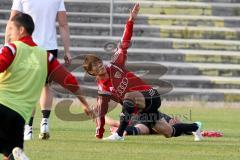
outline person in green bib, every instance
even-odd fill
[[[38,102],[42,89],[45,84],[47,79],[56,82],[76,95],[82,104],[83,110],[88,116],[90,113],[89,105],[85,99],[81,94],[80,88],[76,78],[63,67],[52,54],[48,53],[46,54],[47,51],[37,46],[37,44],[33,41],[31,36],[34,30],[34,22],[29,14],[19,13],[10,20],[9,31],[10,43],[4,45],[0,50],[0,118],[1,116],[0,125],[0,151],[4,156],[4,160],[29,160],[23,151],[23,142],[24,144],[23,136],[25,123],[31,116],[33,108]]]

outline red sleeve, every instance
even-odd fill
[[[105,115],[107,114],[108,108],[108,104],[110,100],[110,96],[98,96],[97,101],[97,106],[94,110],[94,112],[95,112],[97,116],[95,120],[96,124],[96,133],[95,135],[96,137],[101,139],[103,136],[105,129],[104,130],[105,122]]]
[[[4,72],[11,64],[13,61],[15,57],[16,51],[16,46],[13,44],[8,44],[4,46],[0,49],[0,72]]]
[[[125,29],[122,37],[121,42],[120,48],[124,49],[128,48],[131,41],[133,28],[133,23],[134,25],[133,21],[127,21],[126,26],[125,24]]]
[[[125,65],[125,64],[127,57],[127,50],[130,46],[131,45],[131,41],[133,29],[133,24],[135,24],[131,21],[127,21],[127,24],[126,24],[124,32],[120,43],[118,47],[118,49],[114,55],[113,54],[112,60],[112,64],[116,65],[120,67],[124,67]]]
[[[69,72],[59,63],[57,59],[55,59],[50,53],[48,56],[48,81],[53,81],[59,84],[63,87],[72,92],[73,93],[74,93],[80,88],[77,80],[75,76],[74,76]]]
[[[101,117],[104,117],[108,110],[108,104],[110,101],[110,96],[108,95],[99,95],[97,99],[97,108],[95,108],[95,110],[98,114],[97,115]]]

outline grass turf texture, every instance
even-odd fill
[[[110,160],[136,159],[140,160],[155,159],[182,160],[201,160],[205,159],[218,160],[239,160],[240,156],[240,131],[239,127],[240,121],[239,117],[240,113],[240,109],[232,108],[195,108],[163,107],[162,111],[172,115],[181,115],[184,120],[192,118],[192,121],[199,120],[203,121],[203,130],[214,130],[224,132],[224,137],[218,138],[208,138],[201,142],[194,142],[192,136],[185,136],[176,138],[168,139],[161,136],[136,136],[126,137],[125,141],[117,142],[108,142],[97,140],[94,138],[95,126],[92,121],[76,122],[67,122],[59,120],[55,115],[52,111],[50,123],[51,135],[50,140],[38,140],[39,128],[39,124],[41,119],[41,115],[38,109],[34,123],[34,140],[25,142],[25,151],[31,160],[80,160],[87,159]],[[120,109],[116,109],[110,114],[117,119]],[[73,106],[71,111],[75,112],[80,109]],[[105,136],[109,135],[108,127],[107,127]]]

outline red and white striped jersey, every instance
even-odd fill
[[[102,138],[103,137],[105,121],[105,115],[107,112],[110,99],[111,99],[117,102],[122,103],[124,96],[127,92],[136,91],[144,91],[148,90],[152,88],[150,85],[148,85],[133,73],[127,70],[126,71],[126,66],[125,66],[127,58],[127,49],[130,47],[133,27],[133,23],[132,21],[128,21],[125,27],[125,28],[121,42],[118,46],[117,50],[113,56],[110,64],[105,66],[107,71],[109,75],[109,79],[105,80],[98,80],[97,82],[99,95],[98,100],[97,98],[98,103],[96,108],[99,114],[99,115],[96,119],[96,135],[94,135],[98,138]]]
[[[106,68],[110,78],[107,80],[98,80],[97,83],[100,95],[101,94],[107,94],[111,95],[114,99],[118,99],[119,103],[124,97],[124,96],[127,92],[138,91],[144,91],[148,90],[152,88],[150,85],[148,85],[142,80],[133,73],[125,69],[125,66],[127,58],[127,50],[131,44],[131,40],[133,27],[133,23],[132,21],[128,21],[125,27],[124,33],[121,42],[118,46],[117,50],[113,56],[110,64],[106,66]]]

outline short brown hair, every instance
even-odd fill
[[[82,65],[84,70],[89,74],[93,76],[96,76],[91,73],[93,64],[98,62],[102,62],[102,60],[94,54],[89,54],[85,56],[84,60],[83,65]]]
[[[32,17],[30,15],[23,13],[21,13],[21,12],[17,14],[11,18],[11,21],[15,23],[15,25],[19,27],[22,26],[25,28],[26,32],[30,35],[32,35],[33,32],[35,27],[34,24]]]

